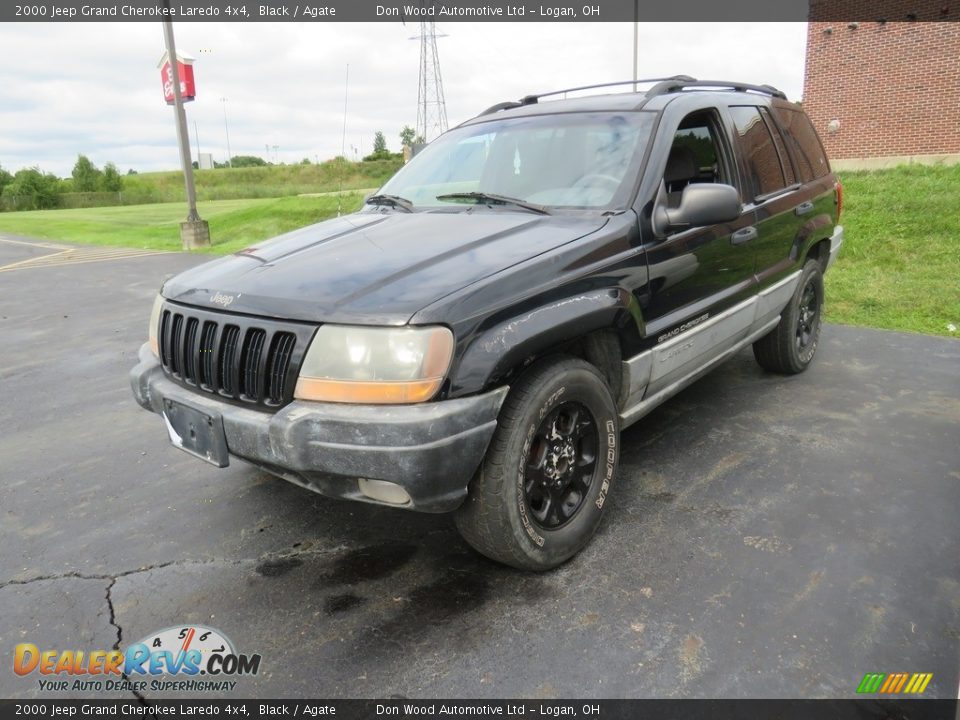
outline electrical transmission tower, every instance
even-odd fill
[[[416,128],[417,136],[427,142],[446,131],[448,124],[436,39],[445,35],[436,33],[435,22],[420,22],[420,60],[417,127]]]

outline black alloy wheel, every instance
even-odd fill
[[[798,308],[796,335],[797,349],[800,354],[807,352],[816,335],[820,311],[820,306],[814,281],[811,277],[807,282],[802,291]]]
[[[543,529],[556,529],[568,523],[581,508],[597,476],[597,452],[599,437],[596,421],[588,409],[579,402],[565,402],[548,414],[539,425],[529,451],[524,479],[524,496],[533,519]]]
[[[809,258],[804,264],[793,295],[781,313],[779,324],[767,334],[752,344],[756,360],[764,368],[770,371],[786,374],[796,374],[804,371],[812,361],[817,351],[822,325],[822,312],[824,305],[823,271],[818,258]]]

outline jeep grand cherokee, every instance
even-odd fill
[[[235,457],[324,495],[428,512],[454,512],[462,536],[482,554],[516,567],[541,570],[557,566],[585,547],[613,498],[621,430],[748,344],[764,369],[797,374],[809,366],[817,348],[824,300],[823,277],[842,245],[841,190],[813,127],[801,109],[773,87],[678,77],[644,81],[649,90],[544,101],[552,93],[499,104],[437,138],[352,214],[313,225],[183,272],[163,284],[150,317],[149,339],[130,378],[140,405],[161,414],[173,445],[223,468]]]

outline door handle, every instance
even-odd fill
[[[795,214],[799,216],[808,213],[814,209],[814,203],[811,201],[805,201],[798,205],[795,209]]]
[[[730,236],[730,243],[733,245],[739,245],[747,242],[757,237],[757,230],[755,226],[750,226],[736,231]]]

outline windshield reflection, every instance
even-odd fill
[[[458,203],[474,205],[483,203],[482,195],[495,195],[547,208],[607,209],[624,202],[635,178],[641,154],[649,136],[652,115],[641,112],[603,112],[544,115],[496,120],[454,129],[430,144],[385,185],[378,194],[406,198],[418,209],[426,207],[449,207]]]

